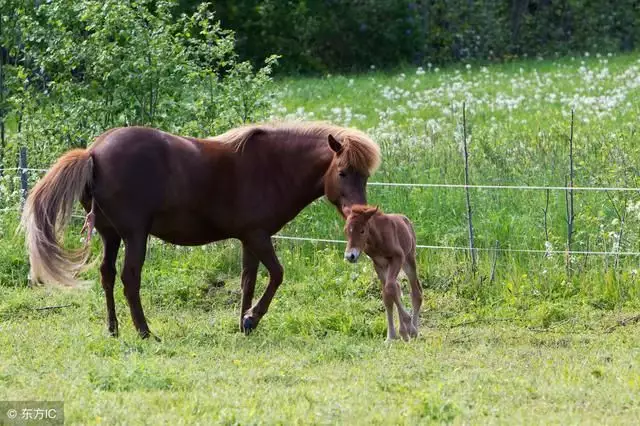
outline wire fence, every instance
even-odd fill
[[[407,183],[385,182],[368,182],[369,186],[412,188],[438,188],[492,190],[575,191],[608,192],[636,192],[640,193],[640,188],[628,187],[586,187],[564,186],[510,185],[474,185],[439,183]],[[554,254],[573,255],[618,256],[640,256],[640,252],[632,251],[602,251],[580,250],[554,250],[521,248],[479,247],[417,244],[416,248],[429,250],[462,251],[469,252],[473,251],[501,253],[542,254],[549,256]],[[342,240],[275,234],[274,239],[294,241],[346,245],[346,241]],[[17,167],[13,168],[0,168],[0,173],[7,172],[18,172],[22,174],[29,172],[46,173],[49,169],[25,167]],[[21,208],[17,206],[8,208],[0,209],[0,214],[13,211],[20,212]],[[84,219],[83,215],[73,214],[72,217]]]
[[[368,182],[367,185],[372,186],[378,186],[412,188],[440,188],[463,189],[471,189],[512,190],[532,190],[537,191],[542,190],[565,191],[569,190],[576,191],[607,192],[636,192],[640,193],[640,187],[590,187],[568,186],[550,186],[528,185],[501,185],[477,184],[473,185],[442,183],[407,183],[385,182]],[[27,168],[15,167],[17,168],[0,168],[0,173],[7,171],[34,172],[45,173],[49,169],[25,167]]]

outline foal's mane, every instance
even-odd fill
[[[232,145],[237,152],[243,150],[246,144],[251,142],[252,136],[263,133],[282,133],[284,137],[301,136],[318,137],[327,141],[330,134],[342,144],[342,150],[338,158],[339,166],[353,168],[364,174],[371,174],[379,167],[381,160],[380,150],[377,144],[364,133],[356,129],[342,127],[325,122],[313,121],[287,121],[261,124],[254,124],[232,129],[220,135],[207,139]]]
[[[370,212],[374,210],[378,213],[381,214],[383,213],[381,209],[380,210],[377,206],[358,204],[356,204],[351,206],[350,210],[351,216],[352,214],[354,218]]]

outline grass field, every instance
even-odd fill
[[[246,337],[237,332],[240,262],[238,244],[230,241],[195,249],[173,248],[153,240],[144,270],[142,299],[151,328],[163,342],[138,340],[121,290],[116,292],[121,338],[106,337],[104,297],[98,283],[77,292],[26,287],[28,267],[14,213],[0,215],[0,400],[63,399],[68,424],[573,424],[637,424],[640,420],[640,337],[634,317],[640,307],[639,258],[615,253],[640,250],[640,198],[637,193],[576,193],[574,249],[613,252],[607,256],[571,256],[567,271],[565,255],[480,252],[478,273],[472,274],[464,251],[420,250],[419,270],[424,289],[423,326],[417,341],[384,345],[385,318],[371,263],[345,264],[340,245],[277,241],[277,249],[285,269],[285,281],[256,333]],[[575,108],[575,186],[640,186],[640,148],[638,130],[640,111],[640,58],[636,56],[596,56],[480,67],[406,69],[397,72],[278,81],[274,116],[323,119],[367,130],[380,144],[384,153],[383,168],[371,179],[376,182],[463,183],[462,132],[462,102],[466,102],[472,184],[563,186],[569,172],[568,147],[571,108]],[[566,249],[565,193],[550,192],[544,228],[545,191],[474,190],[471,195],[478,247],[491,248],[498,239],[501,248]],[[413,189],[369,186],[369,199],[387,211],[404,212],[414,220],[420,244],[466,246],[467,240],[464,192],[458,189]],[[341,223],[332,207],[318,200],[283,230],[285,235],[341,239]],[[68,241],[79,245],[78,222],[68,232]],[[6,193],[6,177],[2,185],[3,208],[15,194]],[[263,291],[267,273],[260,271],[258,292]],[[96,267],[87,276],[97,282]],[[96,255],[102,247],[94,240]]]

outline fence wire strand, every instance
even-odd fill
[[[640,188],[622,187],[582,187],[548,186],[510,185],[482,185],[446,184],[435,183],[431,184],[421,183],[368,182],[369,186],[390,187],[423,188],[482,189],[527,190],[552,190],[565,191],[570,189],[575,191],[628,192],[640,192]],[[623,251],[617,252],[578,250],[553,250],[517,248],[489,248],[477,247],[473,250],[486,252],[514,253],[556,255],[554,254],[573,255],[625,256],[640,256],[640,252]],[[272,238],[284,240],[336,244],[346,244],[345,240],[280,235],[276,234]],[[422,249],[457,251],[471,251],[469,247],[461,246],[427,245],[419,244],[415,247]],[[0,172],[10,171],[47,172],[49,169],[17,167],[13,168],[0,168]],[[0,209],[0,213],[14,211],[19,213],[20,207]],[[73,218],[85,219],[83,215],[72,214]]]
[[[582,187],[526,185],[500,185],[478,184],[473,185],[440,183],[407,183],[385,182],[370,182],[366,185],[372,186],[416,188],[440,188],[463,189],[488,189],[511,190],[533,190],[540,191],[550,190],[565,191],[569,190],[578,191],[607,192],[640,192],[640,187]],[[9,171],[21,171],[46,172],[49,169],[37,168],[24,168],[16,167],[14,168],[0,168],[0,172]]]
[[[559,250],[529,249],[507,248],[489,248],[477,247],[472,250],[478,251],[491,252],[510,252],[519,253],[538,254],[553,255],[557,254],[580,255],[629,256],[640,256],[640,252],[616,252],[571,250],[573,251]],[[276,234],[272,237],[276,239],[299,241],[341,244],[346,245],[347,241],[342,240],[289,236]],[[462,251],[469,251],[472,249],[467,246],[449,246],[427,245],[416,244],[416,248],[424,249]]]

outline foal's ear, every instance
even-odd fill
[[[366,211],[365,215],[367,219],[371,218],[374,215],[379,211],[379,207],[377,206],[370,208]]]
[[[335,153],[340,154],[342,150],[342,144],[333,137],[333,135],[329,134],[328,137],[328,142],[330,147]]]

